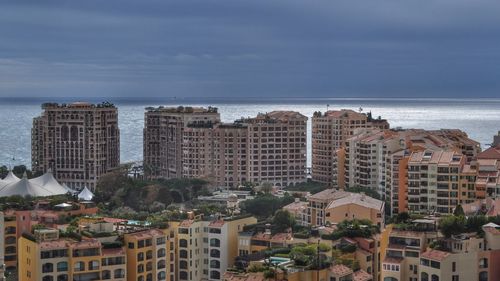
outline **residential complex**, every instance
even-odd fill
[[[194,218],[177,222],[169,222],[175,231],[176,241],[176,259],[177,276],[175,280],[220,280],[227,269],[233,266],[235,258],[238,256],[238,232],[243,231],[243,226],[254,224],[258,221],[253,217],[248,216],[246,217],[241,217],[210,220],[204,220],[200,218]]]
[[[51,171],[57,180],[74,189],[82,189],[86,186],[93,191],[100,176],[118,167],[120,163],[120,135],[118,125],[118,109],[110,103],[92,104],[81,102],[68,104],[46,103],[42,105],[43,111],[42,115],[33,119],[32,138],[32,171],[40,173]]]
[[[212,108],[184,107],[180,106],[175,108],[169,107],[146,108],[144,124],[143,139],[143,150],[144,156],[143,163],[145,176],[148,178],[178,178],[182,177],[183,163],[182,159],[183,153],[183,132],[190,124],[207,125],[220,122],[220,115],[216,108]]]
[[[338,180],[335,176],[336,173],[333,160],[338,150],[344,147],[347,139],[355,135],[356,130],[364,128],[372,128],[389,129],[389,125],[387,121],[382,119],[373,119],[370,113],[366,114],[349,110],[332,110],[324,113],[316,112],[312,118],[312,180],[327,184],[338,185]]]
[[[277,186],[285,186],[306,181],[306,127],[307,117],[292,111],[275,111],[259,115],[253,118],[245,118],[230,124],[220,123],[218,111],[213,108],[183,108],[156,108],[147,110],[144,133],[144,166],[147,177],[181,178],[202,178],[220,186],[238,186],[246,182],[262,183],[267,182]]]
[[[362,220],[369,220],[376,224],[380,229],[384,229],[385,213],[384,202],[362,194],[347,192],[341,190],[329,189],[325,190],[307,197],[307,202],[296,201],[282,208],[288,210],[296,219],[298,224],[305,226],[322,226],[328,224],[336,224],[346,220],[351,220],[355,219]]]

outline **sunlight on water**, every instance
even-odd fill
[[[222,101],[202,103],[183,103],[183,105],[200,106],[217,106],[224,122],[229,122],[242,117],[254,116],[259,112],[268,112],[274,110],[296,110],[309,117],[317,110],[326,111],[326,105],[330,104],[330,109],[336,109],[345,108],[357,110],[361,107],[364,112],[372,111],[374,117],[381,116],[389,120],[392,127],[433,129],[448,128],[457,128],[466,131],[470,137],[480,142],[483,149],[492,141],[492,137],[500,130],[500,100],[430,100],[426,99],[404,100],[386,100],[341,99],[329,100],[324,99],[304,100],[274,100],[267,103],[263,101],[239,103]],[[9,104],[0,104],[0,165],[13,165],[24,164],[30,166],[31,161],[30,134],[32,118],[40,114],[41,110],[38,104],[23,105]],[[119,119],[121,134],[121,161],[124,162],[142,160],[142,143],[144,115],[144,108],[152,104],[117,104],[119,108]],[[308,166],[310,166],[310,147],[308,147]],[[307,137],[310,138],[310,125]]]

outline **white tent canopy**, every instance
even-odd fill
[[[36,178],[31,179],[27,179],[25,174],[21,180],[10,171],[8,175],[2,180],[0,180],[0,197],[13,196],[13,195],[26,196],[40,197],[67,194],[68,190],[56,181],[51,172],[48,172],[41,176]]]
[[[94,195],[87,187],[83,187],[85,188],[78,194],[78,198],[81,200],[88,201],[93,200],[91,199],[95,196]]]

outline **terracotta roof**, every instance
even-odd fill
[[[498,147],[491,147],[480,153],[477,156],[478,159],[499,159],[500,161],[500,146],[496,146]]]
[[[144,238],[151,238],[157,236],[161,236],[165,235],[161,230],[157,229],[148,229],[150,230],[146,230],[132,233],[127,234],[133,237],[135,237],[139,239]]]
[[[269,241],[271,238],[272,237],[271,234],[267,234],[263,232],[259,232],[252,236],[252,239],[257,240],[262,240]]]
[[[352,269],[344,265],[340,264],[339,265],[335,265],[330,268],[330,272],[331,272],[338,277],[343,277],[353,273]]]
[[[105,256],[112,256],[125,255],[125,252],[123,248],[112,248],[108,249],[102,249],[102,254]]]
[[[63,249],[68,247],[68,246],[72,241],[65,239],[61,239],[50,241],[39,242],[40,249]]]
[[[277,233],[271,237],[271,242],[283,242],[288,240],[292,240],[292,238],[293,238],[291,233]]]
[[[349,196],[349,192],[346,192],[341,190],[331,189],[327,189],[312,195],[307,198],[309,201],[310,199],[319,200],[330,201],[348,196]]]
[[[190,227],[194,222],[194,220],[183,220],[179,225],[179,227]]]
[[[222,220],[216,220],[214,221],[213,221],[207,226],[212,227],[216,227],[220,228],[223,227],[225,222]]]
[[[373,280],[373,276],[365,271],[363,270],[359,270],[353,273],[353,281],[369,281]]]
[[[100,248],[101,246],[101,244],[99,240],[95,239],[87,239],[85,240],[84,240],[72,243],[71,243],[70,247],[80,249],[85,248]]]
[[[284,210],[287,210],[293,213],[296,212],[301,211],[307,208],[308,203],[306,202],[300,201],[298,202],[293,202],[283,207]]]
[[[124,219],[112,218],[108,217],[104,217],[103,220],[104,222],[113,223],[123,223],[128,221]]]
[[[425,252],[420,256],[423,258],[425,258],[438,261],[442,261],[443,260],[450,255],[450,253],[442,251],[432,249]]]
[[[376,199],[373,198],[363,194],[347,192],[347,196],[338,199],[331,202],[326,209],[330,209],[346,205],[353,204],[368,208],[374,209],[377,210],[382,210],[384,205],[384,202],[380,200]]]

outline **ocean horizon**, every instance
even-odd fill
[[[388,120],[392,128],[449,129],[460,129],[464,131],[473,139],[478,141],[483,149],[488,148],[494,136],[500,129],[500,98],[386,98],[263,98],[259,97],[237,98],[212,97],[208,98],[181,98],[167,97],[151,98],[147,97],[141,98],[99,98],[95,97],[83,98],[66,98],[62,97],[42,98],[10,98],[2,97],[0,101],[0,140],[2,144],[0,148],[0,164],[8,166],[21,165],[31,166],[31,133],[32,119],[42,113],[41,103],[48,102],[68,103],[78,101],[85,101],[96,103],[107,101],[114,103],[118,108],[119,115],[121,158],[121,162],[142,161],[142,131],[144,124],[144,116],[145,108],[151,106],[212,106],[218,108],[223,122],[230,122],[243,117],[251,117],[257,114],[277,110],[293,110],[298,111],[310,118],[314,111],[322,111],[338,109],[350,109],[365,112],[371,112],[375,118],[379,116]],[[311,156],[311,130],[309,118],[308,126],[308,165],[310,168]]]

